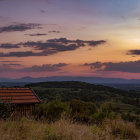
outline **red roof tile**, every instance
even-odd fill
[[[33,91],[29,88],[0,88],[0,102],[5,103],[13,103],[17,104],[16,103],[20,104],[27,103],[39,103],[40,101],[39,99]]]

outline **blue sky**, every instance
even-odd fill
[[[48,0],[50,1],[44,0],[23,0],[25,1],[17,0],[2,0],[0,4],[0,10],[1,16],[10,17],[14,20],[22,21],[31,22],[37,21],[40,19],[42,20],[39,22],[46,22],[46,19],[50,20],[47,22],[55,21],[55,22],[60,22],[57,18],[59,18],[63,20],[64,20],[64,18],[69,21],[76,17],[81,19],[90,20],[91,22],[91,18],[96,18],[102,20],[106,19],[114,21],[120,21],[122,17],[129,18],[130,18],[134,17],[137,12],[139,12],[139,8],[140,1],[136,0]],[[41,13],[41,9],[42,10],[47,13],[45,14]],[[55,19],[52,18],[56,18],[56,21],[55,20]]]

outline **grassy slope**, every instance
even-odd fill
[[[90,126],[86,125],[73,123],[67,120],[62,119],[58,121],[51,124],[49,124],[45,122],[39,122],[31,120],[23,119],[24,120],[14,122],[6,121],[8,122],[0,121],[0,139],[3,140],[119,140],[123,139],[132,140],[139,140],[140,136],[140,131],[135,128],[132,124],[125,123],[121,120],[109,121],[104,122],[103,126],[98,126],[94,125]]]

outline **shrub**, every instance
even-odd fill
[[[12,109],[11,105],[7,103],[0,103],[0,118],[2,119],[6,119],[10,117]]]
[[[53,121],[59,120],[61,117],[63,112],[68,112],[69,110],[69,108],[67,104],[65,103],[60,102],[62,101],[56,100],[57,101],[53,101],[46,104],[47,103],[41,104],[36,107],[35,114],[38,119],[43,118],[44,118],[50,122]]]
[[[78,100],[72,100],[70,103],[70,107],[71,111],[70,112],[70,116],[73,120],[78,121],[84,122],[88,123],[86,122],[91,122],[92,120],[92,116],[91,118],[92,114],[95,114],[93,113],[97,112],[97,108],[95,104],[90,102],[86,102]]]
[[[108,103],[104,104],[103,104],[97,113],[93,114],[93,118],[94,122],[98,123],[96,124],[101,124],[104,120],[106,118],[110,119],[114,119],[115,117],[115,115],[113,111],[111,110],[113,109],[112,104]]]
[[[136,119],[136,115],[133,115],[129,113],[125,114],[123,114],[125,113],[121,114],[122,119],[130,122],[134,122]]]
[[[131,125],[127,123],[128,124],[126,124],[122,122],[117,121],[117,122],[111,124],[111,131],[112,135],[116,137],[120,137],[122,139],[129,139],[134,140],[132,139],[138,140],[139,135],[137,130],[131,123]]]
[[[137,119],[135,123],[136,127],[140,129],[140,119]]]
[[[99,111],[98,113],[93,114],[93,118],[94,122],[98,123],[102,123],[102,122],[105,118],[105,114],[103,112]]]
[[[47,127],[47,129],[45,131],[45,137],[44,135],[43,140],[62,140],[63,138],[63,136],[59,134],[55,134],[51,128]]]

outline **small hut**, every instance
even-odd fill
[[[11,104],[12,108],[12,116],[10,117],[15,118],[22,118],[24,116],[31,116],[35,108],[35,104],[41,103],[40,102],[40,100],[32,89],[28,88],[0,88],[0,99],[1,103],[5,103],[6,105],[6,103]]]

